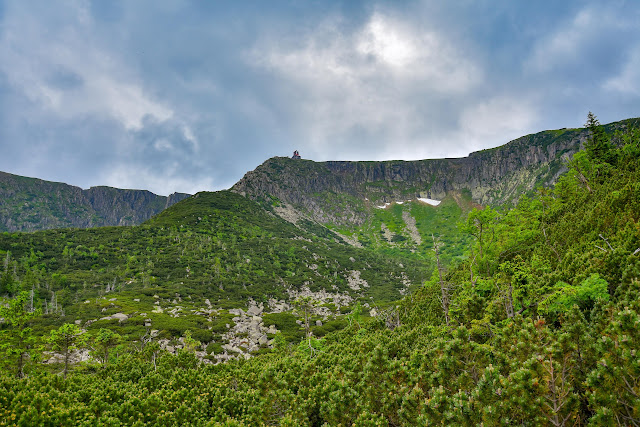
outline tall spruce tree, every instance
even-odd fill
[[[584,127],[589,130],[589,137],[585,144],[586,152],[590,159],[600,162],[614,163],[615,159],[615,154],[614,147],[609,137],[601,124],[595,115],[590,111],[587,116],[587,120]]]

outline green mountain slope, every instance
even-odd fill
[[[359,246],[368,248],[382,253],[397,254],[401,253],[405,256],[420,259],[433,259],[434,240],[438,241],[441,248],[441,255],[444,261],[448,263],[455,259],[460,259],[469,248],[470,238],[458,230],[458,224],[466,219],[467,214],[478,205],[472,202],[467,192],[462,194],[453,192],[448,195],[436,206],[416,200],[397,203],[391,203],[383,208],[372,210],[366,221],[357,227],[326,225],[331,229],[337,232],[347,240]]]
[[[253,331],[242,351],[254,351],[278,330],[284,330],[290,339],[301,336],[301,327],[295,321],[301,319],[290,314],[295,300],[301,297],[313,298],[314,321],[330,322],[324,329],[314,323],[317,334],[325,333],[332,320],[359,302],[369,307],[398,299],[423,282],[430,274],[430,262],[396,255],[387,256],[345,244],[324,227],[318,235],[295,226],[264,209],[257,203],[234,193],[224,191],[213,193],[199,193],[174,205],[141,226],[51,230],[29,233],[0,233],[0,258],[6,261],[0,294],[34,290],[35,307],[42,307],[46,315],[41,326],[45,330],[52,325],[72,321],[93,330],[107,326],[122,329],[133,339],[139,339],[151,329],[166,340],[177,339],[189,329],[203,343],[220,345],[238,341],[238,336]],[[233,331],[234,327],[246,320],[238,309],[259,317],[252,330]]]
[[[0,172],[0,231],[33,231],[47,229],[72,227],[85,228],[115,225],[133,225],[141,223],[171,205],[187,197],[187,194],[175,193],[167,197],[159,196],[147,191],[139,190],[126,190],[100,186],[84,190],[78,187]]]
[[[355,309],[344,328],[321,339],[308,335],[296,347],[274,337],[274,348],[257,357],[211,366],[198,363],[198,345],[187,336],[178,352],[158,352],[153,341],[127,349],[112,347],[111,358],[96,350],[100,362],[80,364],[66,379],[57,373],[63,369],[58,363],[56,373],[36,372],[31,364],[28,378],[20,379],[0,373],[0,418],[15,424],[83,424],[304,425],[606,425],[635,425],[640,423],[640,369],[637,352],[640,345],[640,131],[614,137],[617,147],[599,134],[574,159],[556,185],[522,199],[513,209],[498,211],[488,208],[471,211],[462,229],[471,235],[472,256],[433,276],[400,303],[381,309],[377,317],[367,320]],[[234,207],[220,210],[242,224],[244,212],[257,208],[227,193],[198,200],[202,205]],[[274,231],[274,238],[299,240],[310,249],[316,242],[331,248],[332,238],[319,238],[288,225]],[[198,227],[204,217],[177,204],[168,225],[182,217],[182,228]],[[257,224],[277,218],[258,210],[245,220]],[[20,345],[18,329],[3,325],[2,332],[15,331],[12,344]],[[345,251],[356,255],[363,250],[342,245]],[[24,235],[3,236],[18,244]],[[15,373],[16,353],[2,361],[11,362]],[[91,344],[102,350],[101,341],[94,335]],[[379,271],[389,271],[390,265],[379,265]],[[286,319],[270,319],[284,325]]]

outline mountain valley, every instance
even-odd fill
[[[413,425],[417,424],[492,425],[506,421],[517,424],[552,424],[560,418],[577,425],[639,419],[636,347],[640,344],[640,258],[640,119],[631,119],[602,126],[593,121],[584,129],[546,131],[459,159],[370,162],[321,162],[274,157],[247,174],[229,190],[163,197],[147,192],[96,187],[88,190],[3,173],[0,183],[0,211],[4,232],[0,233],[0,310],[4,375],[0,375],[0,418],[30,425],[105,422],[122,423],[244,425]]]
[[[190,196],[177,193],[167,198],[142,191],[95,187],[88,189],[3,174],[3,209],[21,213],[4,224],[23,229],[79,224],[78,228],[54,229],[28,233],[0,233],[0,255],[5,260],[1,293],[29,290],[45,314],[44,333],[57,323],[70,320],[93,331],[104,327],[123,328],[133,342],[153,333],[165,340],[163,348],[180,348],[173,342],[189,330],[202,344],[201,352],[215,347],[219,353],[200,353],[214,361],[230,357],[226,347],[239,340],[232,312],[259,309],[289,320],[271,326],[255,318],[252,338],[241,348],[235,344],[233,354],[247,354],[271,346],[276,332],[281,331],[291,341],[303,337],[301,312],[293,304],[302,297],[312,300],[313,322],[344,327],[343,316],[360,303],[368,315],[414,291],[430,278],[437,264],[452,265],[465,261],[474,243],[474,235],[461,231],[471,211],[488,204],[498,207],[511,204],[537,187],[552,185],[566,168],[566,161],[583,145],[589,133],[586,129],[561,130],[528,135],[502,146],[458,159],[374,162],[316,162],[300,159],[272,158],[244,176],[230,191],[205,192]],[[636,118],[607,125],[609,134],[634,125]],[[316,336],[326,333],[327,327],[314,326]],[[141,225],[122,226],[128,222]],[[121,226],[104,226],[115,222]]]

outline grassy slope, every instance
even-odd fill
[[[89,328],[114,327],[136,339],[146,332],[145,319],[151,319],[152,327],[160,330],[161,336],[180,336],[187,329],[200,331],[195,336],[205,343],[226,330],[220,325],[233,324],[226,310],[235,307],[246,309],[249,299],[265,303],[270,299],[289,300],[288,288],[298,290],[307,287],[314,292],[325,291],[334,294],[349,294],[356,300],[381,303],[398,299],[405,288],[402,278],[408,278],[414,286],[419,286],[428,275],[428,264],[397,255],[387,256],[336,242],[331,236],[321,237],[298,228],[266,211],[258,204],[232,192],[200,193],[175,205],[141,226],[100,228],[87,230],[73,229],[51,230],[32,233],[0,233],[0,257],[5,258],[8,251],[18,278],[15,285],[26,290],[35,289],[36,304],[52,312],[51,301],[64,309],[64,317],[59,316],[60,310],[44,317],[40,326],[46,330],[63,322],[94,320],[121,312],[131,317],[123,324],[115,320],[96,320]],[[369,285],[354,292],[347,283],[354,270]],[[193,314],[207,309],[205,298],[210,301],[213,309],[220,309],[213,315]],[[169,311],[180,308],[179,318],[171,317]],[[164,313],[152,313],[156,304],[164,308]]]
[[[386,208],[382,209],[372,207],[367,221],[359,227],[329,227],[347,236],[355,238],[365,247],[384,254],[394,254],[421,260],[433,260],[433,241],[432,234],[442,245],[441,252],[443,260],[447,263],[463,258],[470,242],[470,238],[458,229],[458,224],[466,219],[467,214],[477,205],[471,201],[470,196],[466,193],[456,193],[446,197],[438,206],[428,205],[417,201],[405,202],[401,204],[394,203]],[[415,225],[420,237],[420,244],[415,240],[407,223],[403,217],[403,213],[412,217],[415,221]],[[383,228],[389,229],[390,234],[385,235]]]

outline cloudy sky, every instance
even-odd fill
[[[276,0],[232,1],[0,0],[0,171],[89,187],[96,185],[147,189],[159,194],[225,189],[271,156],[289,156],[297,148],[303,157],[315,160],[355,160],[412,159],[464,156],[473,151],[496,146],[523,135],[547,129],[582,126],[590,109],[605,123],[640,115],[640,1],[537,0],[385,1]]]

